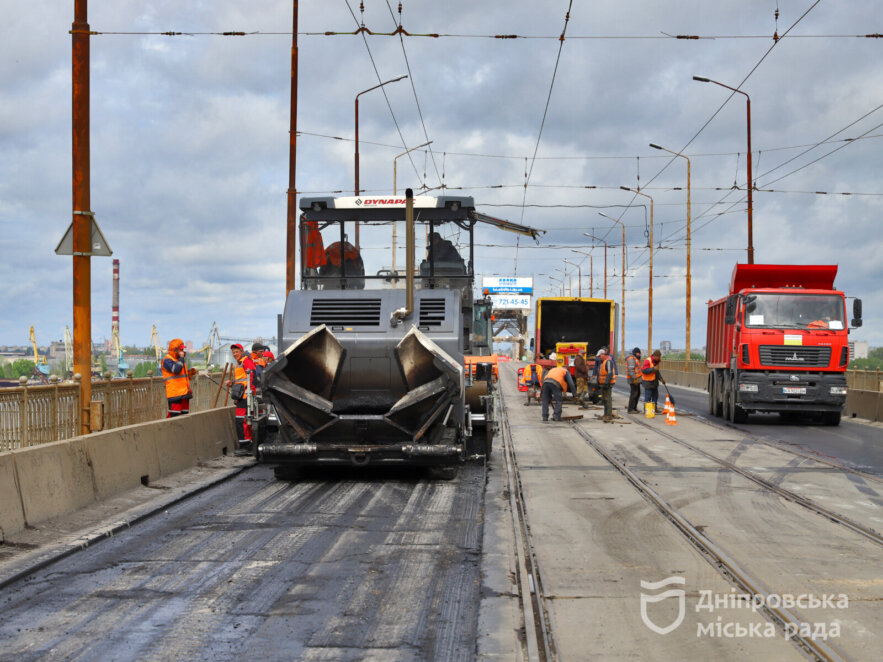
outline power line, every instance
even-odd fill
[[[544,110],[532,159],[530,165],[525,174],[524,190],[522,204],[526,203],[527,187],[529,184],[541,139],[553,91],[565,39],[565,35],[570,18],[570,13],[572,6],[572,0],[569,0],[563,28],[559,40],[559,47],[550,83]],[[516,243],[516,248],[514,268],[515,275],[517,275],[518,252],[520,245],[520,236]],[[522,207],[521,216],[522,222],[524,215],[524,207]]]
[[[417,94],[415,79],[412,72],[405,47],[403,35],[399,34],[402,51],[408,73],[409,79],[423,130],[426,142],[430,142],[428,133]],[[435,155],[430,145],[428,149],[440,185],[443,183],[435,160]],[[399,16],[399,20],[397,26],[401,27],[401,19],[402,5],[400,1],[398,6]],[[387,6],[394,23],[396,23],[395,15],[387,0]]]
[[[796,145],[775,147],[756,150],[758,154],[779,151],[784,151],[841,142],[849,142],[883,137],[883,134],[874,134],[861,137],[848,138]],[[634,160],[638,155],[564,155],[554,156],[536,156],[535,160]],[[457,156],[471,158],[483,158],[517,160],[525,160],[527,155],[508,155],[446,151],[445,156]],[[354,142],[354,138],[304,131],[298,131],[297,135],[323,138],[340,141]],[[686,154],[692,159],[711,157],[740,156],[745,152],[739,151],[737,152],[723,152]],[[393,149],[400,149],[401,145],[394,145],[383,143],[360,140],[360,144],[366,144]],[[645,159],[671,159],[667,155],[648,154],[639,157]]]
[[[385,89],[382,85],[379,88],[385,99],[395,126],[402,142],[402,146],[407,150],[407,145],[398,123]],[[363,34],[363,40],[373,68],[379,84],[383,82],[373,56],[366,40]],[[349,0],[343,0],[357,25],[359,23],[355,14],[349,4]],[[420,174],[409,154],[408,155],[409,159],[418,179],[420,179]]]
[[[297,36],[312,37],[349,36],[365,35],[378,37],[385,36],[418,37],[439,39],[446,38],[507,40],[559,40],[561,35],[478,34],[458,33],[410,33],[398,24],[397,29],[391,32],[374,31],[364,26],[352,31],[299,31]],[[243,37],[270,36],[292,36],[292,31],[238,30],[214,31],[186,30],[182,29],[175,31],[146,31],[90,30],[90,36],[186,36],[191,37],[204,36]],[[757,34],[735,35],[698,35],[661,33],[657,35],[577,35],[567,37],[573,40],[642,40],[665,41],[675,40],[688,41],[717,40],[765,40],[781,38],[774,35]],[[842,34],[815,34],[793,35],[790,39],[882,39],[883,33],[856,34],[844,33]]]

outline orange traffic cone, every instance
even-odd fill
[[[666,425],[672,425],[676,426],[677,422],[675,413],[674,406],[669,403],[669,408],[666,417]]]
[[[663,410],[666,415],[672,410],[672,405],[670,401],[669,397],[667,394]]]

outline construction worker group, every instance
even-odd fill
[[[261,343],[253,343],[250,353],[246,353],[242,344],[234,343],[230,347],[234,362],[231,377],[224,382],[235,407],[235,423],[240,449],[251,453],[252,433],[247,418],[250,396],[256,395],[260,390],[262,372],[275,358],[269,347]],[[186,350],[181,339],[175,338],[169,344],[168,351],[160,366],[165,388],[168,406],[167,419],[190,413],[190,400],[193,396],[191,380],[197,373],[196,368],[186,368]]]
[[[585,349],[580,348],[572,363],[576,380],[575,385],[567,366],[558,365],[549,369],[537,380],[537,369],[525,370],[522,380],[541,381],[542,421],[549,422],[549,406],[553,407],[551,421],[561,421],[564,392],[569,390],[581,404],[580,409],[588,409],[590,385],[597,390],[597,397],[603,405],[604,412],[601,421],[611,424],[615,419],[612,406],[612,389],[618,375],[618,370],[615,359],[604,346],[597,351],[594,360],[594,367],[590,376]],[[658,349],[642,362],[640,348],[635,347],[626,358],[626,378],[630,388],[627,413],[639,413],[640,387],[644,387],[645,396],[644,413],[647,418],[655,417],[658,401],[659,383],[666,383],[660,372],[661,353]],[[676,424],[673,407],[667,396],[665,413],[668,424]]]

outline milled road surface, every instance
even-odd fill
[[[444,660],[473,659],[476,653],[484,475],[481,464],[468,464],[450,483],[390,472],[370,474],[337,473],[308,474],[293,482],[276,480],[268,467],[257,467],[176,506],[111,539],[64,559],[4,589],[0,601],[0,659],[21,662],[46,659],[131,660]]]

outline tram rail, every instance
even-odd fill
[[[502,456],[505,460],[507,473],[509,502],[516,542],[515,549],[518,571],[516,577],[524,622],[522,647],[527,659],[542,662],[551,662],[558,659],[550,611],[546,608],[541,571],[533,541],[522,482],[507,416],[502,415],[500,428],[502,449]],[[499,392],[501,410],[505,411],[505,402],[502,388]]]
[[[656,507],[682,533],[689,543],[708,559],[720,572],[740,589],[749,593],[753,597],[758,596],[762,598],[762,610],[772,622],[784,632],[792,632],[791,640],[815,659],[824,661],[849,660],[849,656],[838,647],[825,640],[818,640],[802,634],[810,623],[796,611],[780,606],[770,607],[768,598],[773,594],[763,581],[721,547],[705,535],[638,475],[614,456],[612,452],[578,424],[571,427],[591,447],[627,479],[629,483],[646,499]]]
[[[758,485],[775,493],[855,532],[878,544],[883,545],[883,535],[872,528],[825,507],[810,499],[773,483],[756,474],[685,441],[668,432],[634,417],[631,421],[637,423],[645,428],[733,471]]]

